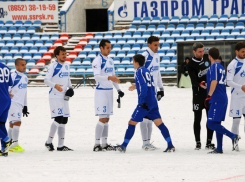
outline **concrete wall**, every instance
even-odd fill
[[[67,32],[86,32],[86,9],[108,9],[114,0],[103,0],[104,3],[102,5],[102,0],[75,0],[75,1],[72,6],[68,12],[66,16],[66,20],[67,24],[66,28]]]

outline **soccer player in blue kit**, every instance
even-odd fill
[[[121,145],[117,145],[115,149],[121,152],[125,152],[126,148],[134,134],[135,130],[135,128],[138,123],[143,121],[143,118],[147,117],[155,123],[155,124],[160,130],[168,145],[167,149],[163,152],[174,152],[175,148],[172,143],[168,128],[163,123],[160,115],[156,96],[156,92],[153,80],[153,78],[150,73],[148,69],[144,67],[145,61],[145,57],[141,55],[135,55],[133,58],[133,63],[136,70],[135,77],[136,87],[138,95],[138,104],[135,110],[132,115],[131,119],[128,124],[128,128],[125,135],[124,141]]]
[[[5,125],[8,116],[8,112],[11,104],[11,99],[8,89],[9,91],[9,87],[12,86],[12,80],[10,71],[8,67],[1,63],[0,64],[0,106],[0,139],[2,147],[0,152],[0,156],[8,156],[8,150],[11,144],[10,139],[8,136],[8,134]]]
[[[225,116],[227,108],[228,98],[227,99],[225,80],[226,80],[225,71],[224,67],[220,64],[219,56],[220,56],[219,50],[216,48],[211,48],[209,51],[209,60],[211,61],[211,65],[209,69],[208,70],[206,77],[207,77],[207,93],[208,95],[205,101],[205,107],[209,107],[208,116],[208,122],[207,124],[210,129],[216,131],[217,144],[217,148],[213,151],[209,152],[211,154],[222,154],[223,152],[222,146],[223,140],[223,135],[227,135],[228,137],[232,139],[233,147],[235,150],[237,146],[238,148],[238,142],[240,138],[239,136],[233,133],[232,133],[226,129],[221,125],[221,122],[225,120]]]

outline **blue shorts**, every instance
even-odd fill
[[[6,122],[7,120],[9,109],[11,104],[11,100],[10,102],[1,102],[0,109],[1,107],[0,112],[0,122]]]
[[[137,122],[142,122],[143,120],[143,118],[148,118],[153,121],[156,119],[162,118],[161,117],[161,116],[159,112],[159,109],[157,105],[153,107],[148,111],[147,110],[142,108],[142,107],[138,105],[132,115],[131,120]]]
[[[227,108],[227,103],[218,102],[214,102],[210,104],[210,107],[208,113],[208,121],[224,121],[225,119],[226,112]]]

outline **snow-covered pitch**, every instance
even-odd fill
[[[232,147],[231,141],[228,137],[224,136],[224,154],[220,155],[207,154],[208,151],[204,149],[206,141],[206,117],[204,111],[203,112],[201,139],[202,139],[202,149],[199,151],[194,150],[195,146],[193,128],[192,93],[192,89],[181,89],[174,87],[165,87],[165,96],[159,103],[160,110],[163,120],[169,129],[176,151],[175,153],[162,153],[167,146],[158,128],[154,127],[152,137],[155,146],[161,149],[154,151],[143,151],[141,148],[142,144],[140,130],[138,125],[135,134],[128,147],[126,153],[112,152],[93,152],[95,126],[98,120],[94,113],[94,89],[87,87],[81,87],[75,90],[75,95],[70,100],[70,106],[71,116],[68,123],[66,131],[65,145],[73,149],[73,152],[50,152],[45,148],[44,144],[47,139],[51,122],[48,98],[48,88],[38,88],[30,87],[28,90],[28,106],[30,114],[28,118],[23,118],[23,123],[20,129],[20,136],[19,141],[20,145],[24,147],[26,151],[22,154],[16,153],[9,153],[9,157],[0,157],[0,182],[65,182],[69,181],[73,182],[102,181],[122,181],[129,182],[133,181],[146,182],[168,181],[175,182],[194,182],[245,181],[245,149],[244,122],[242,118],[240,129],[240,134],[242,138],[240,141],[240,152],[231,151]],[[114,90],[114,114],[111,118],[109,125],[109,143],[114,145],[123,142],[124,135],[131,115],[137,103],[137,96],[136,91],[132,92],[127,91],[130,84],[124,84],[120,86],[126,95],[121,99],[123,105],[118,110],[116,100],[118,94]],[[226,121],[222,123],[227,129],[231,129],[232,119],[227,114]],[[53,143],[56,149],[57,146],[57,134]],[[227,91],[230,99],[230,88]],[[213,141],[216,145],[215,133]]]

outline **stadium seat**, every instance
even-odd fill
[[[225,38],[225,36],[221,35],[219,36],[218,37],[217,35],[216,40],[224,40]]]
[[[144,32],[142,36],[142,38],[149,38],[151,35],[151,33],[149,32]]]
[[[161,65],[165,65],[170,64],[170,58],[166,56],[164,56],[161,61],[160,63]]]
[[[116,57],[117,53],[117,51],[111,51],[109,55],[109,57],[113,58]]]
[[[148,25],[151,23],[151,18],[149,17],[144,17],[141,23],[141,24]]]
[[[197,36],[196,39],[196,41],[201,41],[205,40],[205,37],[203,36]]]
[[[115,33],[113,38],[120,39],[118,38],[122,38],[122,33]]]
[[[128,39],[127,40],[127,44],[131,45],[131,46],[135,44],[136,43],[136,39],[134,38],[130,38]]]
[[[38,52],[40,53],[44,53],[48,52],[48,48],[46,46],[42,46],[42,48],[41,46]],[[49,52],[52,53],[54,52]]]
[[[140,32],[145,32],[146,30],[146,26],[144,25],[140,25],[137,31]]]
[[[27,47],[23,46],[21,47],[19,52],[23,54],[26,53],[28,53],[29,52]],[[17,44],[16,43],[16,45],[17,45]]]
[[[113,38],[109,39],[108,39],[111,43],[112,46],[116,44],[117,39]],[[97,46],[96,44],[95,46]]]
[[[33,55],[33,59],[37,61],[37,60],[41,59],[42,55],[41,53],[36,53]]]
[[[76,74],[79,75],[83,75],[85,73],[85,69],[83,68],[79,68],[76,70]]]
[[[88,44],[88,39],[86,38],[81,38],[78,44],[84,47],[85,46]],[[96,45],[97,43],[97,39],[95,39],[95,41],[96,43],[90,45]],[[93,42],[93,41],[92,40],[92,42]]]
[[[87,57],[87,53],[83,51],[79,53],[78,58],[81,58],[82,59]]]
[[[177,43],[173,43],[171,47],[171,50],[177,50]]]
[[[141,50],[145,50],[144,51],[148,48],[148,45],[146,44],[144,44],[141,49]]]
[[[38,40],[35,42],[35,46],[40,47],[42,47],[44,44],[42,40]]]
[[[175,29],[175,25],[174,24],[170,24],[168,25],[166,30],[169,31],[174,31]]]
[[[137,17],[135,17],[132,23],[132,25],[140,25],[141,23],[141,18]]]
[[[192,36],[200,36],[200,31],[199,30],[196,30],[192,31],[191,37]]]
[[[171,19],[170,23],[173,24],[178,24],[179,22],[179,18],[180,20],[179,16],[173,16]]]
[[[162,49],[158,50],[158,52],[157,52],[160,57],[164,57],[166,53],[166,51],[164,50],[160,50]]]
[[[8,41],[6,40],[11,40],[12,38],[11,39],[11,34],[4,34],[3,39],[3,40]]]
[[[180,20],[179,19],[179,24],[188,24],[189,20],[189,17],[187,16],[182,16]]]
[[[212,15],[209,20],[209,23],[217,23],[219,19],[218,15]]]
[[[48,52],[53,53],[54,53],[54,51],[56,47],[55,46],[51,46],[48,51]],[[41,47],[40,50],[42,49]],[[40,51],[39,50],[39,52],[40,52]]]
[[[52,34],[50,40],[55,41],[59,39],[59,35],[57,34]]]
[[[211,36],[219,36],[220,34],[220,30],[215,29],[211,31]]]
[[[232,35],[230,35],[226,37],[226,40],[235,40],[236,38],[236,36]]]
[[[7,21],[6,21],[4,26],[8,28],[13,27],[11,26],[15,26],[14,25],[13,21],[9,20]]]
[[[43,54],[42,59],[46,61],[50,61],[52,58],[52,54],[47,52]],[[67,57],[73,60],[74,59],[77,57],[77,53],[75,52],[70,52],[69,56]],[[70,55],[75,55],[73,57]]]
[[[180,36],[180,31],[173,31],[172,33],[172,37],[176,37],[175,38]]]
[[[15,42],[13,40],[9,40],[6,42],[6,46],[11,47],[15,46]]]
[[[176,68],[174,67],[167,67],[165,70],[165,72],[169,72],[167,73],[172,72],[176,72]]]
[[[69,35],[67,34],[61,34],[60,36],[60,40],[62,40],[62,42],[67,42],[69,39]]]
[[[0,34],[6,34],[7,32],[7,28],[5,27],[0,27]]]
[[[162,37],[165,38],[170,37],[170,31],[166,31],[162,33]]]
[[[131,25],[128,30],[128,32],[135,32],[137,29],[138,28],[134,25]]]
[[[118,44],[116,44],[114,45],[112,50],[117,51],[121,51],[121,46]]]
[[[7,53],[4,55],[4,59],[13,59],[13,54],[11,53]]]
[[[161,22],[160,17],[153,17],[151,23],[149,24],[156,25],[160,24],[160,20]]]
[[[190,35],[190,31],[188,30],[186,30],[182,32],[181,36],[184,37],[189,37]]]
[[[92,51],[92,46],[90,45],[86,45],[83,50],[83,51],[88,52]]]
[[[125,34],[124,32],[123,38],[132,38],[132,36],[131,32],[126,32]]]
[[[186,41],[194,41],[195,40],[193,36],[188,36],[190,37],[186,37]]]
[[[205,30],[210,30],[210,31],[214,29],[214,24],[212,23],[208,23],[206,26]]]
[[[208,23],[209,19],[207,15],[202,15],[199,20],[198,22],[201,23],[205,24]]]
[[[88,39],[94,38],[94,34],[92,33],[88,33],[84,36]]]
[[[16,27],[10,27],[8,31],[9,34],[15,34],[17,32]]]
[[[167,40],[164,42],[169,43],[171,44],[175,42],[175,39],[173,37],[169,37],[165,39]]]
[[[30,74],[39,74],[39,72],[40,72],[38,68],[31,68],[29,72],[27,73]]]
[[[137,52],[133,50],[130,50],[129,52],[128,50],[127,57],[133,57],[136,53]]]
[[[30,40],[28,40],[25,45],[25,46],[30,47],[32,47],[34,45],[34,41]]]
[[[29,53],[35,54],[33,53],[38,53],[38,48],[36,47],[31,47]]]
[[[19,27],[17,33],[21,34],[25,34],[26,32],[26,28],[24,27]]]
[[[30,36],[30,34],[25,34],[22,36],[22,40],[26,41],[31,39]]]
[[[161,32],[165,31],[165,25],[159,25],[156,30]]]
[[[235,29],[243,30],[244,28],[244,23],[242,22],[238,22],[235,27]]]
[[[121,45],[121,46],[125,44],[126,44],[126,39],[122,38],[120,39],[118,39],[117,44]]]
[[[122,59],[121,65],[130,65],[131,63],[130,62],[130,58],[126,57]]]
[[[123,45],[122,49],[123,51],[127,51],[131,50],[131,48],[130,44],[127,44]]]
[[[85,65],[83,66],[87,65],[91,65],[91,59],[90,58],[87,58],[83,59],[83,60],[81,64],[81,65]]]
[[[97,39],[90,39],[88,43],[88,45],[89,45],[93,46],[98,44],[98,43]],[[79,44],[80,44],[80,43],[79,42]]]
[[[234,23],[230,22],[228,23],[227,23],[224,29],[229,30],[230,30],[230,31],[234,29]]]
[[[236,23],[238,20],[238,15],[237,14],[233,14],[229,16],[231,17],[228,19],[228,22],[231,22]]]
[[[23,47],[24,46],[24,42],[23,39],[18,41],[17,41],[15,46],[19,47]]]
[[[94,59],[97,55],[95,51],[91,51],[91,53],[90,51],[87,57],[90,58]]]
[[[35,27],[30,27],[27,29],[27,33],[34,34],[35,32]]]
[[[98,39],[102,39],[103,38],[103,34],[101,33],[96,33],[94,38]]]
[[[121,59],[125,57],[126,55],[125,51],[119,51],[117,55],[117,57]]]
[[[224,24],[222,23],[217,23],[215,29],[216,30],[222,31],[224,28]]]
[[[32,59],[32,54],[30,53],[25,53],[24,52],[23,59],[27,60]]]
[[[161,50],[165,50],[166,51],[170,49],[170,44],[169,43],[165,43],[161,46]]]
[[[154,31],[152,34],[152,36],[160,37],[161,35],[160,31]]]
[[[245,35],[238,35],[236,39],[240,40],[244,40],[245,39]]]
[[[133,38],[141,38],[141,32],[136,32],[133,34]]]
[[[134,51],[139,51],[141,49],[140,44],[134,44],[131,50]]]
[[[40,35],[35,34],[33,35],[32,36],[31,40],[35,41],[40,40]]]
[[[184,37],[180,36],[182,37],[177,37],[176,40],[176,42],[180,42],[185,41],[185,37]]]
[[[214,41],[215,40],[215,36],[210,36],[206,37],[207,42],[209,40],[210,41]]]
[[[36,29],[37,28],[41,27],[42,22],[39,20],[35,20],[37,21],[34,21],[32,27],[33,25]]]
[[[81,64],[81,59],[79,58],[75,58],[71,64],[73,66],[80,66]]]
[[[42,35],[40,39],[44,41],[50,40],[49,35]]]
[[[28,28],[32,26],[32,22],[28,20],[24,22],[23,26]],[[33,26],[33,28],[34,28],[34,27]]]
[[[210,35],[210,31],[208,30],[204,30],[200,33],[202,34],[200,35],[205,37]]]
[[[194,28],[194,24],[189,24],[186,26],[186,30],[192,31],[196,28]]]
[[[163,35],[161,38],[160,36],[160,40],[159,43],[161,44],[165,43],[165,37]]]
[[[176,30],[181,32],[185,30],[185,25],[181,24],[178,24],[176,28]]]
[[[245,22],[245,14],[242,14],[238,20],[238,22]],[[1,23],[0,21],[0,25],[1,27]]]
[[[147,31],[152,33],[156,30],[156,26],[154,25],[149,25],[147,29]]]
[[[189,21],[189,23],[196,24],[199,20],[198,16],[192,16]]]
[[[77,44],[74,48],[74,51],[78,53],[82,51],[83,49],[82,45]]]
[[[6,54],[4,53],[9,53],[9,47],[2,47],[0,51],[0,53],[4,54],[2,53]]]
[[[232,36],[236,36],[240,35],[240,30],[238,29],[233,29],[231,33]]]
[[[228,19],[228,15],[224,14],[222,15],[221,15],[218,21],[220,23],[227,23]]]
[[[223,29],[225,30],[222,30],[221,34],[222,36],[226,36],[230,35],[230,31],[227,29]]]
[[[167,16],[166,16],[162,17],[162,18],[160,22],[160,24],[166,25],[169,24],[170,20],[171,19]]]
[[[199,23],[199,25],[198,23],[195,30],[202,30],[200,31],[204,30],[204,24]]]
[[[21,40],[21,35],[19,34],[14,34],[12,40],[16,41]]]
[[[104,38],[105,39],[109,39],[113,37],[112,33],[105,33]]]
[[[59,46],[63,46],[63,44],[62,40],[57,40],[54,42],[54,46],[58,47]],[[46,41],[47,44],[49,41]],[[45,45],[46,45],[46,44],[45,43]],[[51,43],[51,45],[52,45],[52,44]]]
[[[4,25],[4,23],[1,19],[0,21],[0,27],[3,27]]]

